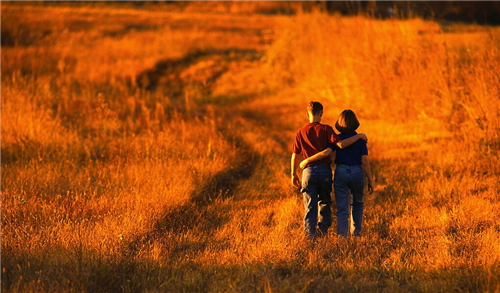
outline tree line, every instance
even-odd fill
[[[326,1],[324,3],[326,10],[332,13],[338,12],[345,15],[350,15],[362,13],[368,14],[374,17],[382,18],[399,17],[405,18],[417,16],[426,19],[433,19],[439,21],[457,21],[469,23],[476,23],[482,25],[500,25],[500,1]]]

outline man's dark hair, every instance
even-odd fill
[[[323,112],[323,108],[322,104],[316,101],[311,101],[308,106],[307,109],[309,111],[315,116],[321,113],[322,110]]]

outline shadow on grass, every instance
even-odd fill
[[[167,242],[169,237],[176,234],[183,234],[187,232],[197,234],[197,239],[192,239],[196,242],[197,250],[202,252],[208,244],[212,244],[213,240],[207,241],[195,241],[209,236],[209,234],[225,223],[230,220],[230,215],[219,209],[215,203],[223,201],[232,197],[240,182],[252,176],[259,161],[260,156],[244,143],[242,139],[229,133],[228,129],[219,129],[226,140],[238,150],[238,155],[234,157],[229,167],[215,174],[200,184],[190,196],[188,201],[178,206],[167,208],[159,219],[155,221],[152,229],[139,235],[126,245],[124,253],[128,258],[137,255],[143,248],[148,246],[151,242]],[[175,248],[171,253],[179,253]]]
[[[243,264],[226,265],[201,263],[195,260],[185,260],[181,262],[171,262],[163,260],[139,259],[127,259],[117,260],[94,251],[83,251],[83,262],[79,262],[75,259],[55,265],[48,263],[40,256],[45,252],[27,257],[21,256],[17,259],[10,259],[2,265],[5,270],[2,274],[2,291],[59,292],[147,292],[151,291],[184,292],[230,291],[245,292],[260,292],[271,289],[272,291],[331,292],[351,292],[355,291],[370,292],[393,291],[418,292],[425,291],[458,292],[496,292],[499,288],[500,265],[493,266],[489,269],[482,266],[471,266],[461,265],[431,270],[415,268],[410,270],[403,268],[354,266],[349,268],[342,266],[337,267],[327,266],[321,269],[314,265],[305,265],[301,262],[291,259],[281,263],[265,262],[251,262]],[[15,271],[22,270],[22,277]]]
[[[218,49],[196,50],[179,59],[170,59],[159,61],[154,68],[144,71],[137,76],[136,82],[140,87],[149,91],[154,91],[160,88],[173,98],[181,96],[185,87],[193,84],[203,90],[204,94],[210,94],[211,90],[211,85],[224,73],[229,69],[229,65],[233,62],[250,61],[254,61],[260,59],[261,53],[256,50],[250,49],[244,49],[231,48],[227,49]]]

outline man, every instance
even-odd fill
[[[303,196],[305,212],[304,221],[304,226],[306,238],[311,240],[315,239],[318,226],[321,235],[325,235],[332,222],[331,207],[332,176],[331,163],[331,159],[328,157],[323,159],[307,164],[303,171],[302,178],[302,186],[301,191]],[[335,133],[330,125],[320,124],[323,113],[323,107],[321,103],[312,100],[307,108],[307,112],[310,123],[301,128],[297,131],[295,140],[292,148],[291,167],[292,184],[296,187],[300,187],[300,181],[298,173],[299,157],[300,153],[305,159],[317,153],[326,149],[328,144],[333,144],[341,148],[347,147],[355,142],[359,139],[368,140],[364,134],[358,134],[347,139],[341,141]],[[319,207],[319,216],[318,213],[318,205]]]

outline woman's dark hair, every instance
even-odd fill
[[[358,120],[355,114],[352,110],[347,109],[342,112],[339,116],[335,126],[337,130],[341,132],[342,133],[348,134],[354,132],[359,126],[360,125]]]

